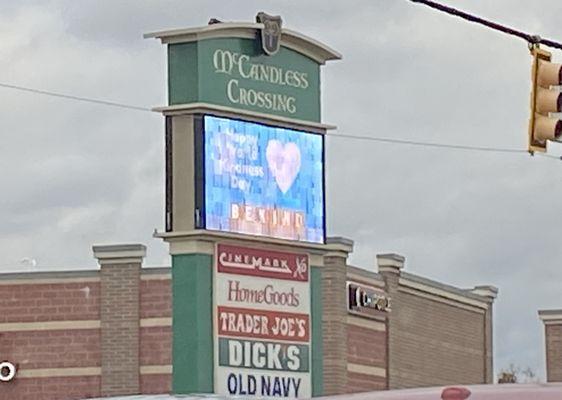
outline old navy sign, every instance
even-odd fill
[[[311,349],[309,260],[306,254],[293,253],[244,247],[227,244],[216,244],[214,280],[215,392],[222,395],[232,395],[266,397],[302,398],[311,396]]]
[[[216,392],[230,395],[266,397],[299,398],[307,398],[311,397],[310,386],[307,387],[304,379],[301,374],[296,374],[268,372],[264,373],[258,372],[249,372],[242,370],[232,369],[226,376],[224,380],[219,381],[216,387]]]

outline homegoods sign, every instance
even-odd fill
[[[308,255],[249,248],[218,243],[216,248],[214,289],[215,297],[214,315],[215,351],[215,394],[296,398],[311,396],[310,366],[310,296]]]
[[[169,44],[169,105],[185,104],[201,102],[216,105],[297,119],[320,122],[320,99],[319,64],[306,56],[293,50],[283,47],[273,56],[268,56],[263,53],[257,40],[241,38],[216,38],[187,43]]]

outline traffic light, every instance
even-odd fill
[[[552,117],[548,114],[561,112],[562,108],[562,95],[559,88],[550,88],[553,86],[558,86],[562,85],[562,65],[551,63],[551,53],[543,50],[537,47],[532,47],[531,52],[533,57],[532,76],[531,103],[531,110],[529,128],[528,150],[532,155],[535,151],[546,152],[546,140],[557,141],[562,134],[562,121],[558,118]]]

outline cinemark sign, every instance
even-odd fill
[[[304,282],[308,282],[309,278],[308,255],[247,248],[222,244],[217,244],[217,262],[218,272],[261,277]]]

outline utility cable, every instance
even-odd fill
[[[523,39],[530,45],[542,44],[549,47],[560,49],[562,50],[562,43],[546,39],[544,39],[537,35],[532,35],[500,24],[468,13],[430,0],[408,0],[414,3],[422,4],[444,13],[458,17],[471,22],[479,24],[500,32]]]
[[[378,137],[368,136],[354,135],[342,133],[338,133],[334,134],[330,133],[326,137],[338,137],[362,140],[382,142],[397,144],[442,148],[462,150],[467,150],[487,152],[510,153],[527,153],[526,150],[507,148],[464,145],[451,144],[432,142],[417,141],[400,139],[395,139]]]
[[[38,94],[55,97],[84,102],[116,107],[135,110],[140,111],[153,111],[149,108],[143,107],[103,100],[71,95],[36,89],[28,87],[21,86],[4,83],[0,83],[0,87],[6,88]]]
[[[363,140],[403,145],[449,149],[472,151],[502,153],[527,153],[527,151],[519,149],[495,147],[476,146],[433,142],[418,141],[361,135],[357,135],[341,133],[329,133],[325,136],[332,138],[345,138],[359,140]],[[110,101],[54,92],[0,82],[0,87],[53,97],[61,98],[69,100],[92,103],[107,106],[146,112],[153,112],[151,108]],[[546,155],[542,155],[551,158],[561,160],[561,157]]]

